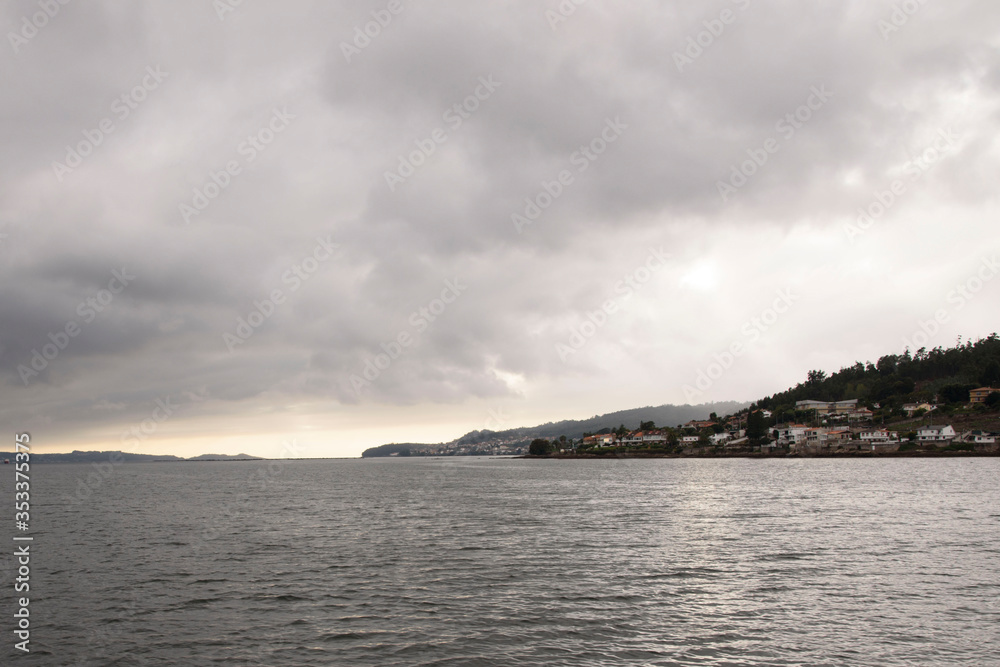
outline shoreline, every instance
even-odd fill
[[[722,459],[726,458],[739,459],[807,459],[818,458],[831,459],[887,458],[1000,458],[1000,452],[950,451],[917,451],[895,452],[847,451],[810,454],[764,454],[757,452],[733,453],[671,454],[664,453],[628,452],[598,455],[592,454],[555,454],[540,456],[524,455],[512,458],[535,460],[593,460],[650,459]]]

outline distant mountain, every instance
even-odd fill
[[[176,462],[181,461],[220,461],[243,460],[264,460],[257,457],[241,454],[235,456],[208,454],[186,459],[171,455],[152,455],[128,453],[117,451],[82,451],[76,450],[70,453],[51,454],[37,453],[31,453],[30,457],[31,463],[105,463],[110,461],[114,463]],[[14,453],[0,453],[0,459],[8,459],[12,462],[16,461]]]
[[[30,459],[32,463],[95,463],[108,462],[111,456],[115,454],[115,461],[132,463],[166,461],[182,461],[182,458],[170,455],[150,455],[108,451],[104,452],[94,451],[82,451],[76,450],[70,453],[48,454],[31,452]],[[0,457],[15,461],[15,453],[0,453]]]
[[[748,407],[749,403],[729,401],[698,405],[665,405],[632,409],[600,415],[584,420],[568,420],[547,423],[532,427],[524,427],[499,431],[472,431],[449,443],[436,445],[411,443],[385,445],[364,450],[362,458],[396,456],[433,449],[455,449],[491,443],[519,441],[529,442],[535,438],[555,438],[564,435],[568,438],[579,439],[586,433],[595,433],[604,429],[614,429],[623,424],[628,428],[637,429],[642,421],[653,421],[658,426],[675,426],[694,419],[707,419],[713,411],[720,416],[733,413]]]
[[[736,412],[749,406],[749,403],[728,401],[694,406],[690,405],[666,405],[638,408],[598,415],[585,420],[568,420],[547,423],[536,427],[512,429],[498,432],[484,431],[473,431],[450,443],[459,446],[473,444],[498,437],[520,436],[526,438],[552,438],[564,435],[568,438],[580,439],[586,433],[595,433],[603,429],[614,429],[623,424],[630,429],[637,429],[642,421],[653,421],[659,427],[673,427],[694,419],[707,419],[710,414],[714,412],[720,416]]]

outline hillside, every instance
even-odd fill
[[[795,401],[808,400],[833,401],[856,399],[876,410],[876,417],[901,417],[903,404],[928,401],[940,403],[946,408],[969,402],[969,390],[986,386],[1000,387],[1000,337],[994,332],[988,338],[960,343],[953,348],[919,349],[912,353],[907,349],[902,355],[892,354],[883,356],[875,363],[856,363],[829,376],[821,370],[809,371],[806,382],[757,402],[757,407],[774,411],[778,417],[794,415]]]
[[[547,423],[532,427],[524,427],[500,431],[478,430],[470,432],[451,442],[440,444],[392,444],[368,449],[361,456],[365,458],[424,453],[443,450],[456,451],[462,448],[491,447],[500,444],[528,443],[535,438],[557,438],[563,435],[571,439],[579,439],[586,433],[594,433],[607,429],[614,429],[623,424],[628,428],[638,428],[641,421],[653,421],[659,425],[672,426],[694,419],[706,419],[711,413],[728,414],[744,408],[749,404],[729,401],[699,405],[666,405],[638,408],[598,415],[585,420],[567,420]]]

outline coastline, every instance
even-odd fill
[[[900,451],[889,452],[853,451],[800,454],[766,454],[758,452],[728,453],[675,454],[644,452],[626,452],[600,455],[590,454],[553,454],[541,456],[524,455],[513,458],[536,460],[574,460],[578,459],[597,460],[642,459],[722,459],[726,458],[753,459],[798,459],[821,458],[826,459],[887,458],[995,458],[1000,457],[1000,452],[995,451],[991,452],[965,451]]]

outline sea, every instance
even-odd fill
[[[769,459],[537,460],[453,457],[337,460],[122,464],[105,466],[40,464],[31,467],[30,592],[15,594],[14,529],[9,529],[0,562],[3,607],[0,658],[2,665],[516,666],[625,665],[829,666],[1000,665],[1000,458],[915,459]],[[30,596],[30,653],[15,649],[17,597]],[[13,527],[13,466],[2,466],[3,521]]]

